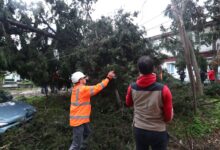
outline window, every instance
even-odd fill
[[[174,72],[175,70],[175,64],[173,63],[168,63],[167,65],[167,69],[168,73],[172,74],[176,72]]]

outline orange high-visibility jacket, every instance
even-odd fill
[[[101,80],[103,81],[93,86],[89,86],[77,84],[73,87],[72,92],[71,98],[70,113],[70,126],[78,126],[85,123],[90,122],[91,106],[90,101],[90,97],[95,95],[98,93],[108,85],[109,81],[109,79],[107,78],[103,80]]]

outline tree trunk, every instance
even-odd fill
[[[181,40],[183,44],[184,48],[185,58],[188,71],[190,79],[191,86],[192,90],[193,102],[193,109],[195,114],[197,110],[197,102],[196,98],[197,94],[196,87],[196,83],[193,72],[192,65],[193,67],[192,63],[193,64],[192,60],[190,56],[190,50],[189,46],[187,42],[187,38],[184,26],[180,24],[179,23],[179,28]]]
[[[187,42],[189,46],[189,50],[191,55],[190,54],[192,62],[195,75],[196,79],[195,85],[196,83],[197,96],[201,96],[204,95],[203,90],[203,86],[201,80],[200,73],[198,65],[194,51],[194,49],[190,40],[188,39],[190,38],[186,38]]]
[[[190,49],[189,42],[186,42],[189,40],[187,36],[186,37],[186,33],[185,29],[184,24],[181,13],[177,10],[176,6],[173,2],[172,0],[172,7],[174,14],[175,15],[178,22],[179,33],[180,35],[181,41],[183,45],[184,50],[184,54],[186,62],[186,64],[188,71],[191,85],[193,98],[193,105],[194,113],[196,113],[197,109],[196,94],[197,96],[196,91],[196,84],[195,79],[193,73],[192,67],[193,63],[191,58],[193,58],[190,55]]]
[[[213,35],[212,40],[212,50],[215,52],[217,50],[216,43],[218,37],[215,35]]]

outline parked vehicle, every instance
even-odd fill
[[[22,123],[26,122],[31,119],[32,119],[34,114],[35,114],[36,110],[34,107],[22,101],[17,101],[12,98],[12,96],[2,91],[0,91],[0,134],[4,133],[6,131],[10,128]]]

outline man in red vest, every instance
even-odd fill
[[[170,91],[167,86],[160,83],[156,82],[156,76],[153,72],[154,68],[154,63],[152,59],[148,56],[141,56],[138,61],[138,67],[140,74],[135,83],[132,83],[128,88],[126,98],[126,106],[134,106],[134,114],[133,121],[134,133],[136,144],[136,150],[148,150],[150,146],[152,150],[166,150],[168,142],[168,135],[166,129],[166,124],[172,120],[173,116],[172,96]]]
[[[70,111],[70,125],[73,129],[73,138],[72,143],[69,149],[70,150],[78,150],[85,149],[86,147],[86,143],[85,141],[89,135],[91,131],[89,124],[90,120],[91,109],[90,98],[98,93],[106,87],[111,79],[115,77],[115,75],[114,71],[110,71],[105,79],[101,82],[93,86],[87,86],[86,83],[87,77],[83,73],[78,71],[72,74],[71,79],[73,83],[74,84],[75,84],[72,90],[71,100]]]

